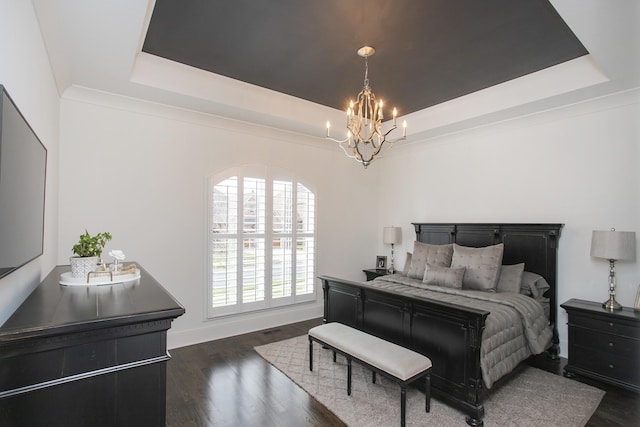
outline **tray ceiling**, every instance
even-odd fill
[[[285,0],[265,2],[251,0],[217,1],[196,1],[156,0],[142,49],[146,53],[340,110],[363,86],[364,62],[355,52],[364,45],[376,47],[376,54],[369,59],[369,79],[374,92],[390,106],[397,106],[401,115],[415,112],[588,54],[587,50],[547,0],[529,1],[498,0],[483,2],[384,0],[347,0],[313,1]]]

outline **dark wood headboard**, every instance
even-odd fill
[[[563,224],[465,223],[413,223],[416,233],[416,240],[424,243],[441,244],[456,243],[463,246],[480,247],[504,243],[503,264],[507,265],[521,263],[525,263],[525,270],[539,274],[544,277],[549,284],[551,289],[544,295],[550,299],[550,321],[554,330],[554,344],[557,344],[557,254],[558,242]]]

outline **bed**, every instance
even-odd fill
[[[324,322],[340,322],[424,354],[433,361],[432,388],[435,397],[465,413],[468,425],[483,425],[484,409],[483,400],[488,388],[510,374],[516,366],[531,355],[545,351],[555,359],[559,352],[557,326],[557,247],[562,224],[414,223],[416,238],[414,249],[455,246],[458,264],[462,258],[458,255],[479,248],[483,251],[500,249],[503,272],[523,263],[528,276],[541,278],[544,287],[525,296],[503,295],[499,292],[470,291],[469,303],[456,286],[431,286],[426,277],[440,272],[432,265],[422,281],[419,271],[411,277],[407,270],[415,264],[407,264],[403,273],[380,277],[370,282],[354,282],[321,275],[324,297]],[[493,333],[504,325],[516,324],[513,320],[503,319],[503,312],[518,311],[504,306],[524,305],[523,311],[544,311],[544,319],[531,320],[541,331],[537,341],[530,345],[528,336],[512,340],[519,343],[526,339],[528,350],[519,349],[516,353],[503,356],[501,349],[492,349],[489,358],[486,349]],[[530,334],[529,321],[523,321],[522,330]],[[499,367],[495,373],[487,369],[488,364]],[[448,278],[454,269],[446,269]],[[436,291],[445,297],[434,296]]]

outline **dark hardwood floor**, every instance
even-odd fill
[[[167,427],[202,426],[341,426],[345,425],[321,404],[299,388],[283,374],[264,360],[254,351],[253,347],[305,334],[311,327],[321,324],[321,318],[172,350],[167,369]],[[640,426],[640,395],[578,376],[577,380],[593,385],[607,391],[599,407],[587,424],[588,427]],[[538,356],[529,363],[533,366],[560,375],[567,360],[553,361],[544,356]]]

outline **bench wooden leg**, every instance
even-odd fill
[[[352,369],[352,362],[350,357],[347,357],[347,377],[348,375],[347,382],[347,392],[350,397],[351,394],[351,389]]]
[[[401,427],[405,427],[406,411],[406,388],[405,386],[401,386]]]
[[[429,372],[425,377],[425,408],[427,413],[430,412],[430,407],[431,393],[430,386],[431,380],[431,376]]]
[[[313,371],[313,345],[312,340],[309,336],[309,367],[310,371]]]

